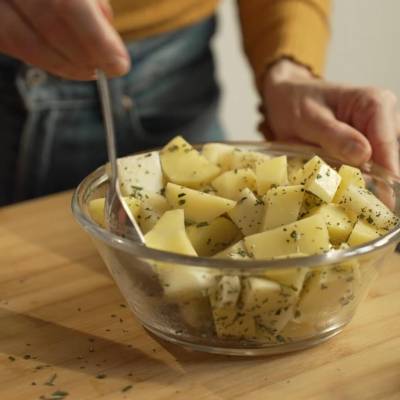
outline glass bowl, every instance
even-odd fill
[[[319,255],[265,261],[221,259],[187,256],[151,249],[112,234],[93,222],[88,212],[88,203],[93,199],[104,196],[108,180],[104,165],[85,178],[75,191],[72,202],[73,212],[78,222],[90,235],[116,283],[137,319],[151,332],[168,341],[201,351],[231,355],[250,355],[277,354],[306,348],[322,342],[339,333],[352,319],[359,305],[365,297],[388,253],[393,252],[400,239],[399,225],[384,236],[361,246],[338,250]],[[391,208],[396,215],[400,215],[400,180],[377,166],[370,163],[362,169],[368,188]],[[320,149],[296,145],[259,142],[225,142],[243,150],[256,151],[273,156],[287,155],[288,159],[309,159],[317,153],[335,168],[342,163],[329,157]],[[159,271],[174,271],[176,278],[172,282],[176,290],[170,290],[159,279]],[[233,296],[234,301],[221,308],[215,308],[219,290],[224,290]],[[300,276],[304,283],[298,286],[285,284],[286,276]],[[257,300],[253,307],[243,307],[243,295]],[[266,285],[265,277],[271,274],[283,278]]]

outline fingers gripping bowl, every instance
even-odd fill
[[[165,339],[200,351],[236,355],[276,354],[305,348],[321,342],[337,334],[350,322],[377,275],[386,255],[393,251],[400,238],[400,228],[397,217],[400,213],[400,181],[372,164],[361,171],[324,157],[320,150],[302,146],[262,143],[209,144],[195,149],[178,139],[169,144],[160,152],[145,153],[120,160],[121,179],[128,204],[144,232],[147,246],[142,246],[110,233],[102,227],[104,202],[107,179],[105,167],[101,167],[86,178],[75,191],[72,206],[75,217],[93,239],[110,272],[135,315],[148,330]],[[191,166],[176,158],[175,151],[183,143],[183,154],[193,154],[190,163],[195,164],[201,151],[202,168],[196,170],[200,177],[190,171]]]

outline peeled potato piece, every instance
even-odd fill
[[[279,186],[288,184],[287,166],[287,156],[280,156],[262,162],[256,165],[257,191],[259,195],[263,195],[273,186]]]
[[[88,205],[88,210],[91,217],[97,224],[104,228],[105,228],[105,218],[104,214],[105,202],[105,198],[99,198],[90,201]],[[124,197],[123,201],[124,200],[128,206],[131,211],[133,217],[138,220],[139,215],[141,208],[141,202],[135,198],[129,197]]]
[[[119,181],[122,194],[126,196],[132,196],[136,197],[136,194],[140,194],[140,191],[151,193],[159,193],[164,184],[163,174],[161,168],[159,153],[156,151],[155,151],[144,154],[130,156],[118,159]]]
[[[169,204],[166,199],[162,195],[156,194],[145,194],[139,214],[137,218],[140,227],[143,233],[145,234],[151,230],[165,212],[171,208]]]
[[[350,246],[354,247],[374,240],[381,236],[375,227],[369,224],[365,220],[360,219],[356,224],[353,229],[347,242]]]
[[[245,260],[250,260],[251,258],[248,253],[243,241],[244,240],[240,240],[240,241],[231,246],[224,250],[214,255],[214,258],[224,259]]]
[[[265,209],[265,213],[262,226],[263,231],[291,223],[297,220],[299,215],[305,193],[304,186],[300,185],[296,185],[292,186],[284,186],[270,189],[264,197]]]
[[[369,224],[373,225],[380,230],[388,231],[396,226],[400,222],[399,218],[392,213],[385,204],[378,199],[375,195],[366,189],[358,187],[352,184],[350,184],[343,193],[341,199],[338,204],[347,210],[354,213],[359,216],[364,218]]]
[[[198,191],[171,183],[168,183],[165,192],[166,197],[170,205],[174,208],[180,208],[185,210],[185,219],[188,221],[192,221],[197,223],[206,222],[210,222],[219,216],[232,209],[237,204],[234,201],[217,196]]]
[[[243,313],[237,305],[240,296],[241,288],[240,278],[237,276],[223,276],[219,281],[216,286],[209,290],[211,306],[216,332],[219,337],[246,338],[254,338],[256,334],[256,330],[254,318],[248,313]]]
[[[215,273],[206,268],[199,268],[188,266],[157,262],[154,266],[164,291],[165,296],[171,300],[181,302],[190,300],[190,299],[203,297],[203,292],[214,284],[215,280]],[[183,210],[174,210],[166,211],[151,231],[145,235],[145,242],[148,247],[180,254],[195,256],[197,255],[187,235],[185,230]]]
[[[153,229],[144,236],[145,242],[148,247],[181,254],[196,256],[197,254],[186,233],[184,222],[184,210],[177,209],[166,211],[153,228]]]
[[[219,143],[206,143],[202,148],[202,152],[201,152],[204,157],[222,170],[225,171],[230,169],[231,154],[235,148],[230,145]]]
[[[291,224],[280,227],[260,233],[248,236],[244,239],[246,247],[249,253],[254,255],[255,259],[271,259],[275,257],[299,253],[303,253],[311,255],[325,252],[330,249],[329,234],[325,222],[321,216],[315,215],[298,221]]]
[[[168,181],[177,184],[186,186],[192,188],[198,188],[211,182],[220,172],[221,169],[208,160],[195,149],[180,136],[177,136],[166,145],[160,152],[160,158],[163,171]]]
[[[227,213],[232,220],[239,228],[244,235],[250,235],[258,232],[261,230],[262,220],[264,213],[264,203],[257,198],[250,189],[246,188],[241,192],[241,197],[236,204],[236,206]]]
[[[316,215],[318,214],[322,216],[327,226],[331,242],[337,245],[347,241],[348,237],[349,237],[358,218],[352,213],[346,212],[344,208],[339,205],[330,203],[332,204],[325,204],[310,211],[310,215]]]
[[[256,190],[256,177],[254,173],[251,169],[247,168],[245,169],[237,169],[225,172],[220,175],[211,182],[212,186],[217,190],[217,194],[222,197],[231,199],[236,201],[243,197],[242,194],[242,190],[245,188],[249,188],[252,190]]]
[[[252,151],[242,150],[238,148],[234,148],[230,155],[229,162],[229,169],[233,170],[235,169],[250,168],[254,170],[256,169],[256,166],[264,161],[269,160],[271,157],[267,155],[260,152],[256,152]]]
[[[265,335],[269,336],[278,334],[293,316],[294,308],[298,298],[298,293],[288,287],[281,286],[277,283],[264,278],[256,277],[250,277],[244,279],[242,283],[242,292],[241,301],[243,305],[243,313],[252,316],[260,336]]]
[[[306,190],[312,193],[327,203],[331,202],[335,195],[338,187],[341,181],[341,176],[332,168],[328,165],[318,156],[315,156],[305,164],[303,170],[303,179]]]
[[[342,196],[350,184],[354,185],[360,188],[365,188],[365,182],[361,171],[357,168],[350,166],[346,165],[342,165],[338,172],[342,179],[340,184],[336,192],[335,196],[333,200],[334,203],[338,203],[342,200]]]
[[[205,222],[192,225],[186,228],[187,234],[194,248],[199,256],[209,257],[228,247],[232,242],[240,233],[238,229],[234,223],[228,219],[223,217],[219,217],[209,223]]]

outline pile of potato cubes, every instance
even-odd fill
[[[200,153],[178,135],[160,151],[119,159],[121,192],[145,236],[145,242],[148,247],[184,255],[242,260],[244,268],[246,260],[268,260],[289,257],[303,257],[363,244],[385,234],[398,224],[399,220],[387,206],[366,189],[361,170],[344,164],[337,171],[316,155],[306,162],[298,159],[288,161],[286,156],[272,157],[259,152],[247,151],[222,143],[205,144]],[[261,276],[241,277],[237,275],[224,275],[222,271],[159,263],[154,266],[163,285],[165,297],[180,304],[183,318],[191,326],[200,329],[206,320],[213,320],[213,327],[219,337],[282,339],[285,328],[293,336],[293,326],[313,326],[319,306],[333,314],[356,299],[356,295],[364,285],[362,273],[355,263],[345,266],[339,271],[328,268],[310,272],[307,268],[268,271]],[[100,226],[104,226],[104,198],[90,201],[89,209],[91,216]]]

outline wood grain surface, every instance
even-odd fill
[[[61,399],[138,399],[143,400],[182,399],[229,399],[362,400],[366,399],[387,400],[400,399],[400,256],[392,254],[354,320],[340,335],[325,343],[311,349],[281,356],[250,358],[216,356],[188,351],[158,340],[145,331],[126,307],[122,298],[88,237],[73,220],[69,205],[71,192],[6,208],[0,209],[0,400]]]

